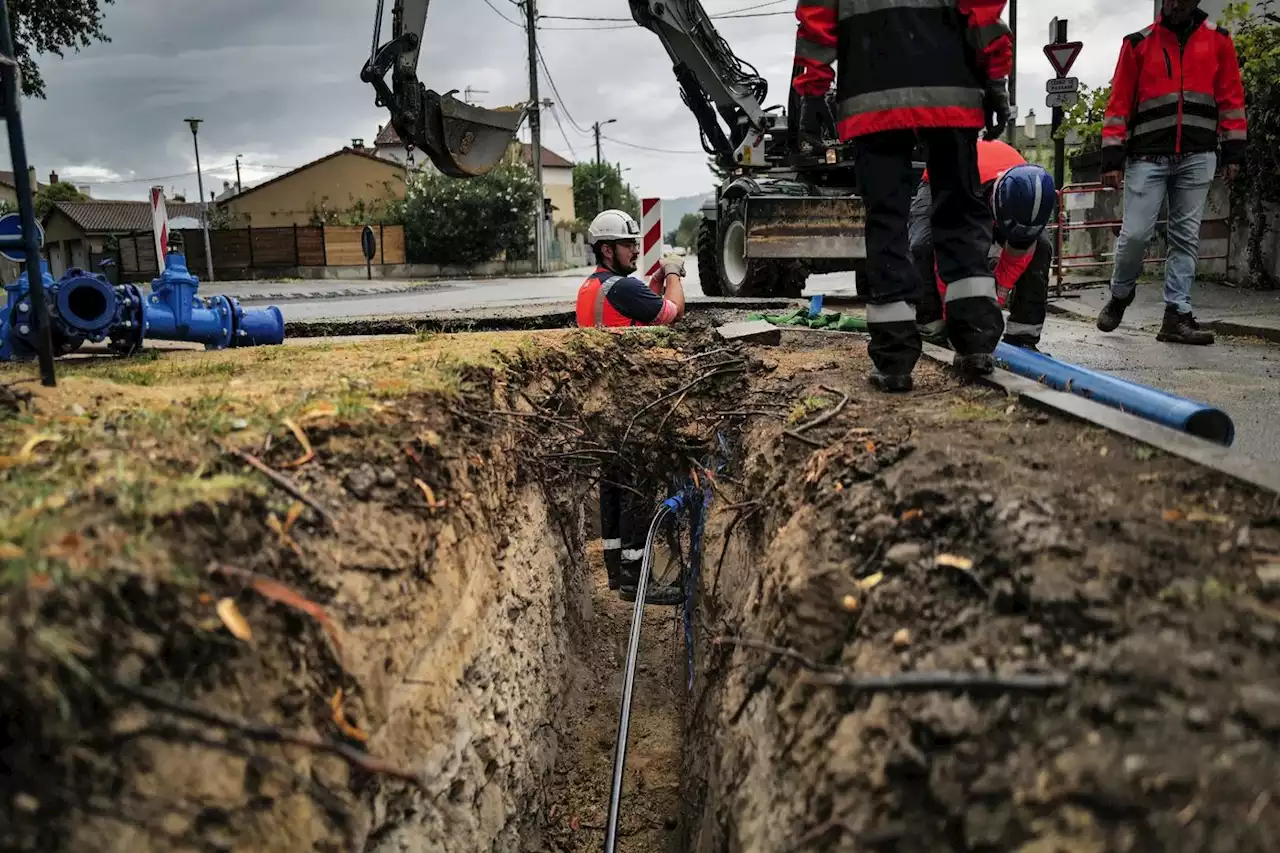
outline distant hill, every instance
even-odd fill
[[[678,198],[662,200],[663,229],[669,232],[678,226],[682,217],[690,213],[697,213],[706,199],[713,195],[714,191],[709,189],[706,193],[699,195],[694,195]]]

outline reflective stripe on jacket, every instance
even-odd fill
[[[1008,26],[1000,19],[1006,0],[799,0],[796,14],[798,21],[793,87],[799,96],[822,96],[836,80],[838,131],[842,140],[882,131],[923,128],[979,128],[984,126],[983,95],[985,81],[1006,78],[1012,67],[1012,39]],[[831,65],[838,63],[838,78]]]
[[[581,286],[578,293],[576,305],[576,318],[578,327],[628,327],[640,324],[617,311],[608,301],[607,297],[610,289],[624,277],[599,268]]]
[[[1121,170],[1126,155],[1164,155],[1214,151],[1221,145],[1221,164],[1242,163],[1246,142],[1245,99],[1234,42],[1228,30],[1209,24],[1205,12],[1198,10],[1181,37],[1161,18],[1143,30],[1124,38],[1114,76],[1102,134],[1103,166],[1106,171]]]

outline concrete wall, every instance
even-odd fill
[[[319,209],[334,212],[347,210],[362,200],[367,205],[378,202],[403,199],[406,187],[404,167],[396,163],[346,151],[230,199],[221,205],[231,215],[233,227],[261,227],[309,225]]]
[[[1232,280],[1236,274],[1230,257],[1217,260],[1213,256],[1232,255],[1233,243],[1228,187],[1216,179],[1211,187],[1200,231],[1200,260],[1197,266],[1197,275]],[[1064,264],[1082,264],[1096,260],[1097,265],[1072,268],[1063,271],[1068,274],[1093,278],[1109,278],[1120,224],[1105,227],[1064,231],[1064,256],[1087,254],[1090,258],[1066,260]],[[1072,224],[1099,223],[1109,220],[1120,220],[1123,216],[1123,192],[1099,191],[1080,194],[1069,193],[1065,196],[1064,211],[1067,221]],[[1147,258],[1163,258],[1168,249],[1162,224],[1148,245]],[[1159,274],[1163,268],[1162,264],[1147,264],[1145,272]],[[1160,220],[1166,219],[1166,213],[1162,212]],[[1241,242],[1237,234],[1234,242]]]

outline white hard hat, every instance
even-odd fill
[[[594,244],[601,241],[620,240],[638,240],[640,233],[640,227],[633,218],[624,211],[613,209],[601,212],[592,222],[589,228],[589,243]]]

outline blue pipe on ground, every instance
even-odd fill
[[[1059,361],[1043,354],[1002,343],[995,350],[996,363],[1003,368],[1056,389],[1078,395],[1224,446],[1230,446],[1234,440],[1234,424],[1228,415],[1215,407],[1082,367]]]
[[[203,343],[208,350],[284,343],[284,319],[278,307],[244,309],[235,298],[224,296],[202,297],[197,294],[199,280],[188,271],[183,254],[172,251],[166,255],[164,272],[152,282],[151,293],[145,296],[139,287],[131,284],[113,285],[103,276],[74,268],[55,283],[42,262],[55,353],[65,354],[79,348],[85,341],[100,342],[110,337],[113,350],[130,354],[140,348],[146,338]],[[22,360],[35,357],[34,335],[31,331],[33,313],[26,274],[7,287],[8,305],[0,315],[0,360]]]

